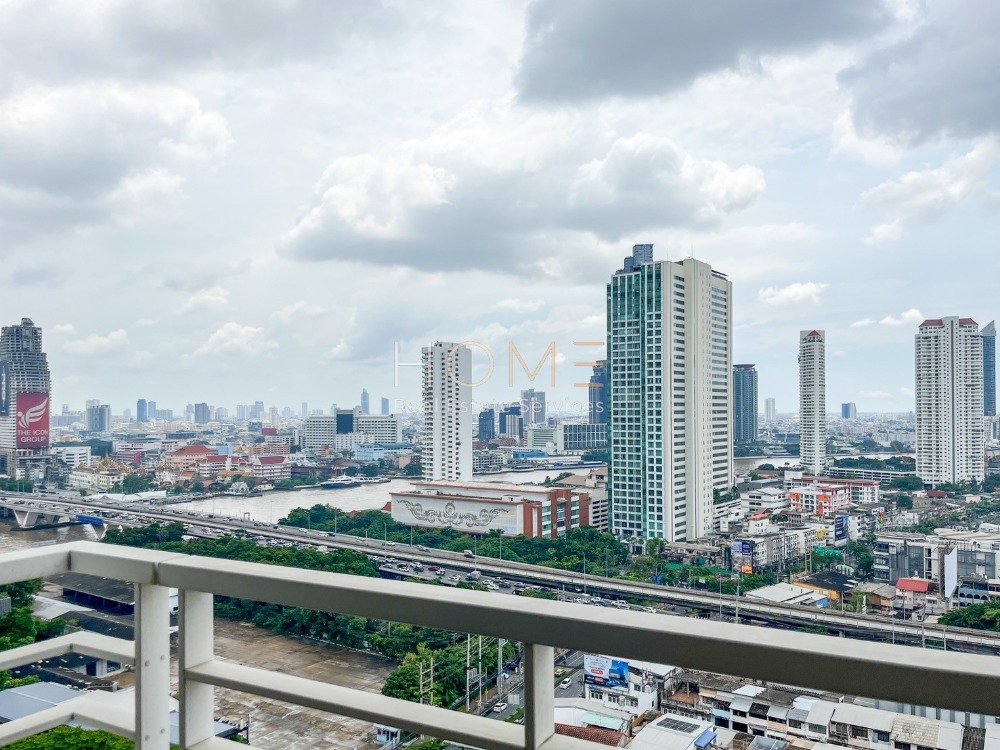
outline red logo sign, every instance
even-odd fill
[[[22,449],[37,449],[49,447],[50,441],[49,393],[21,393],[16,395],[16,447]]]

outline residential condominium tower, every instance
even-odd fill
[[[470,348],[454,343],[437,342],[432,346],[422,348],[422,391],[424,419],[421,460],[424,480],[432,481],[455,480],[472,480],[472,447],[473,439],[472,390],[470,385],[472,377],[472,357]]]
[[[5,326],[0,331],[0,472],[15,477],[18,471],[39,469],[49,461],[50,400],[50,373],[46,355],[42,349],[42,329],[23,317],[19,325]]]
[[[704,262],[689,258],[679,262],[653,261],[651,245],[637,245],[607,286],[607,371],[609,414],[609,497],[611,504],[611,530],[637,550],[649,538],[662,538],[669,542],[690,541],[712,533],[713,490],[726,490],[732,482],[731,375],[732,283]]]
[[[593,372],[588,385],[588,412],[589,422],[593,424],[607,424],[609,416],[608,411],[608,392],[607,365],[606,360],[598,360],[593,367]]]
[[[546,424],[546,411],[545,392],[528,389],[521,391],[521,398],[522,414],[524,418],[526,426],[531,425]]]
[[[776,420],[776,403],[775,398],[771,397],[765,398],[765,421],[770,423]]]
[[[799,363],[800,379],[800,461],[807,471],[817,476],[823,474],[826,456],[827,427],[826,423],[825,354],[825,332],[818,330],[800,331]]]
[[[744,445],[754,443],[758,436],[758,374],[753,364],[736,364],[733,369],[733,427],[735,444]]]
[[[977,323],[970,318],[946,317],[942,319],[924,320],[915,337],[917,459],[916,464],[917,476],[930,485],[968,481],[983,481],[984,474],[983,342]]]
[[[992,321],[981,329],[983,357],[983,399],[985,416],[993,416],[997,415],[996,406],[996,337],[995,322]]]

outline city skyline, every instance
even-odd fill
[[[761,393],[776,397],[780,413],[796,408],[794,331],[820,325],[837,344],[828,354],[829,403],[856,402],[860,412],[913,410],[912,325],[959,310],[983,323],[993,319],[991,276],[963,270],[988,267],[999,222],[996,208],[999,116],[990,96],[998,70],[992,36],[1000,11],[994,4],[836,3],[776,26],[763,14],[740,9],[737,33],[718,33],[717,8],[694,6],[665,24],[668,4],[611,23],[603,6],[539,2],[399,10],[372,4],[357,10],[292,5],[243,11],[243,21],[181,5],[167,27],[118,4],[41,16],[7,4],[0,13],[0,134],[14,156],[0,164],[7,308],[45,328],[54,373],[53,402],[130,404],[152,396],[176,410],[185,403],[342,402],[361,391],[419,402],[419,375],[412,369],[394,386],[394,342],[409,363],[433,340],[479,340],[500,354],[512,340],[533,364],[553,340],[563,361],[557,386],[542,385],[552,403],[578,396],[572,362],[580,359],[571,342],[601,337],[605,272],[634,243],[653,243],[660,258],[676,261],[693,254],[734,280],[734,358],[757,363]],[[599,52],[570,72],[561,53],[583,39]],[[96,274],[116,296],[111,306],[76,280]],[[482,401],[533,386],[523,377],[511,387],[495,381]],[[259,49],[244,35],[257,27],[283,29]],[[632,45],[647,29],[667,29],[665,39]],[[671,74],[648,76],[639,54]],[[949,262],[921,274],[947,248]],[[330,370],[337,373],[337,394],[327,392]]]

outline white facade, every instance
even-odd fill
[[[763,487],[749,491],[741,497],[741,508],[743,512],[747,516],[762,512],[778,513],[789,509],[788,491],[783,488],[773,487]]]
[[[365,442],[379,443],[384,444],[402,442],[402,422],[399,417],[392,415],[379,415],[361,414],[355,418],[354,431],[365,436]]]
[[[422,453],[423,478],[430,481],[451,480],[472,480],[472,463],[473,425],[471,384],[472,380],[472,356],[469,348],[455,343],[437,342],[432,346],[422,348],[422,375],[424,418]]]
[[[312,450],[326,446],[334,446],[336,442],[337,430],[337,418],[334,414],[326,416],[310,416],[302,423],[301,447],[306,450]]]
[[[802,465],[809,471],[818,475],[823,473],[825,463],[827,430],[826,426],[825,349],[825,332],[818,330],[800,331],[799,365],[800,373],[800,455]]]
[[[91,446],[57,446],[52,448],[52,454],[65,463],[71,469],[81,465],[86,467],[90,465],[91,459]]]
[[[765,411],[765,422],[773,422],[776,418],[776,403],[774,398],[769,397],[765,399],[764,405]]]
[[[652,245],[638,245],[608,285],[608,364],[611,530],[620,537],[640,540],[660,537],[670,542],[689,541],[713,532],[713,489],[725,490],[732,484],[731,359],[732,283],[706,263],[690,258],[678,262],[652,261]]]
[[[982,338],[976,322],[968,318],[947,317],[923,321],[915,338],[916,381],[917,475],[928,484],[955,483],[970,480],[980,481],[984,478],[983,361]]]

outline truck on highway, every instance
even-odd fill
[[[467,581],[477,581],[480,579],[481,575],[480,571],[476,570],[471,572],[467,575]]]

